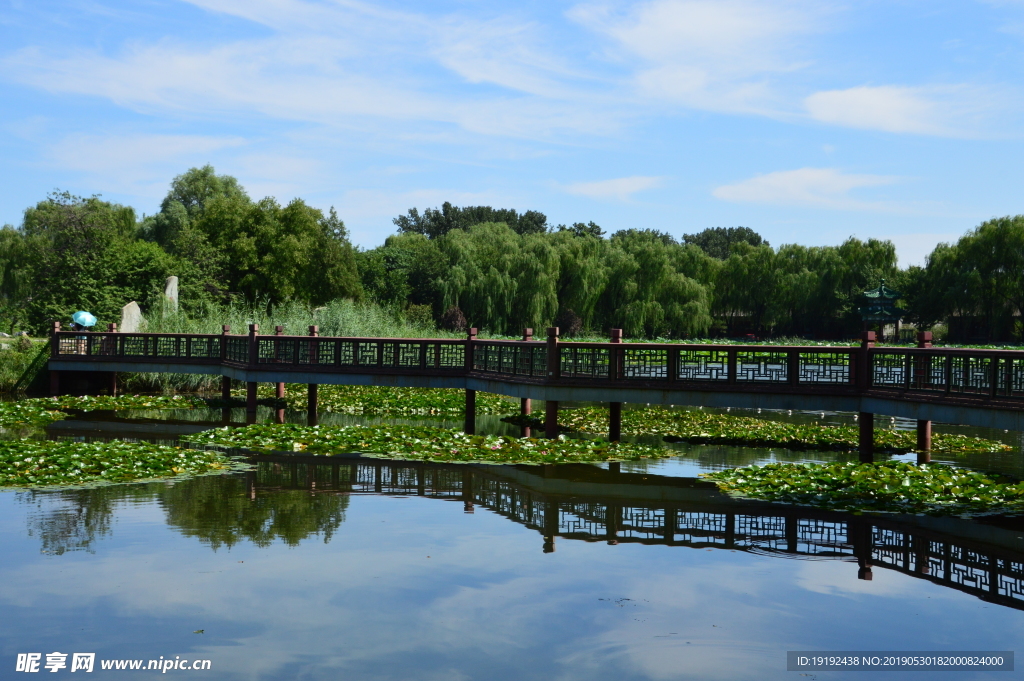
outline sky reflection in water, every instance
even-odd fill
[[[98,658],[151,658],[176,655],[213,660],[212,672],[167,672],[221,679],[762,679],[805,678],[785,670],[786,650],[1013,650],[1021,637],[1024,612],[878,565],[871,581],[858,580],[858,563],[847,560],[786,560],[787,553],[633,543],[608,544],[604,535],[585,541],[559,536],[546,554],[544,533],[475,503],[470,514],[460,494],[447,499],[416,497],[416,471],[385,471],[386,480],[405,480],[406,495],[373,495],[372,468],[353,473],[371,493],[333,494],[330,467],[317,468],[318,493],[308,491],[308,468],[266,464],[257,476],[212,477],[176,483],[121,486],[54,493],[0,492],[0,604],[1,678],[12,678],[17,652],[96,652]],[[502,509],[545,498],[586,506],[617,495],[666,496],[699,504],[715,495],[680,482],[596,472],[574,474],[537,468],[503,471],[517,480],[492,490]],[[1024,558],[1015,530],[979,526],[976,535]],[[425,466],[428,491],[462,476],[468,468]],[[941,521],[928,532],[964,531],[966,521]],[[725,503],[734,512],[766,513],[764,505]],[[486,471],[471,479],[479,497],[491,478]],[[97,672],[97,677],[133,678],[133,672]],[[851,673],[817,673],[818,678],[862,678]],[[873,673],[872,679],[905,678],[905,673]],[[947,679],[979,678],[978,674],[945,672]]]

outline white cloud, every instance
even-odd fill
[[[718,187],[711,193],[717,198],[729,201],[798,206],[812,206],[835,209],[852,210],[878,210],[894,207],[885,203],[865,201],[849,197],[850,192],[856,189],[888,185],[899,181],[899,177],[867,174],[847,174],[837,169],[825,168],[803,168],[797,170],[772,172],[733,184]]]
[[[863,86],[840,90],[820,91],[804,99],[805,108],[812,118],[821,122],[857,128],[893,132],[958,137],[970,137],[979,135],[983,116],[999,108],[995,101],[999,97],[988,90],[960,85],[937,87]]]
[[[670,100],[698,108],[733,111],[763,111],[777,106],[777,97],[767,79],[770,75],[800,69],[801,61],[792,56],[798,36],[818,29],[820,6],[745,0],[655,0],[637,6],[626,13],[615,12],[606,5],[584,4],[571,9],[569,16],[584,25],[615,40],[626,55],[639,58],[643,63],[635,75],[635,85],[643,95],[656,99]]]
[[[631,199],[632,195],[638,192],[659,187],[662,183],[662,177],[640,176],[633,176],[621,178],[590,182],[580,182],[567,185],[561,188],[567,193],[597,199],[603,199],[614,198],[621,201],[627,201]]]

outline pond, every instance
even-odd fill
[[[152,678],[147,662],[209,660],[209,671],[170,669],[166,674],[215,679],[722,679],[863,678],[853,671],[787,672],[787,651],[1012,651],[1024,632],[1024,519],[1003,517],[972,519],[850,514],[729,498],[697,473],[770,460],[841,461],[848,453],[675,445],[680,456],[654,462],[590,465],[534,466],[449,465],[347,457],[263,456],[249,472],[176,481],[49,491],[0,492],[0,639],[4,648],[0,678],[18,678],[14,664],[19,653],[41,653],[40,671],[51,653],[94,653],[97,678]],[[131,437],[164,442],[221,422],[220,410],[91,414],[49,425],[50,437]],[[956,462],[983,469],[1019,470],[1020,450]],[[142,660],[141,671],[101,669],[101,662]],[[990,673],[950,670],[942,679],[986,678]],[[761,417],[839,419],[845,415],[775,414]],[[368,423],[372,419],[324,415],[323,421]],[[872,679],[905,679],[904,671],[879,671]],[[509,427],[481,416],[481,431]]]

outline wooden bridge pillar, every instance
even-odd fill
[[[465,409],[464,432],[471,435],[475,434],[476,418],[476,391],[468,389],[465,392]]]
[[[873,440],[874,428],[874,413],[859,412],[858,418],[859,436],[858,451],[859,449],[859,458],[861,463],[873,463],[874,457],[874,444]]]
[[[285,423],[285,409],[279,404],[276,409],[275,414],[275,421],[280,424]],[[283,400],[285,397],[285,382],[278,382],[276,385],[276,393],[275,395],[278,400]],[[280,325],[275,327],[275,336],[283,336],[284,327]],[[280,361],[280,346],[275,347],[275,353],[277,361]]]
[[[228,402],[232,399],[231,390],[231,378],[228,376],[221,376],[221,398],[224,402]]]
[[[520,414],[525,417],[531,415],[532,411],[532,400],[529,398],[521,398],[521,405]],[[524,328],[523,333],[523,342],[531,341],[533,337],[533,328]],[[532,428],[525,425],[521,427],[521,437],[527,438],[532,436]]]
[[[558,417],[559,401],[547,400],[545,403],[545,438],[558,439]]]
[[[547,381],[556,381],[560,376],[560,363],[558,343],[559,327],[547,327]],[[558,436],[558,426],[557,422],[559,402],[554,400],[545,400],[545,438],[556,439]]]
[[[917,420],[917,463],[929,463],[931,459],[932,433],[932,422],[928,420]],[[928,348],[932,347],[932,332],[919,332],[917,335],[917,348]]]
[[[610,442],[619,442],[621,439],[621,423],[622,403],[618,402],[613,402],[609,404],[609,433],[608,438]]]
[[[318,421],[318,384],[308,383],[307,410],[307,424],[311,426],[317,425]],[[319,356],[319,343],[316,341],[310,341],[309,360],[311,364],[318,364]],[[309,325],[307,334],[311,337],[319,337],[318,325]]]
[[[927,420],[917,420],[917,463],[929,463],[931,459],[932,433],[932,422]]]
[[[51,357],[56,357],[59,353],[59,339],[58,334],[61,330],[61,322],[54,322],[51,333]],[[49,372],[50,386],[50,396],[60,396],[60,371],[51,369]]]
[[[247,423],[255,423],[257,411],[257,382],[246,382],[246,417]]]

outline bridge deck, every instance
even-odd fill
[[[670,405],[867,412],[924,420],[1024,431],[1024,351],[939,348],[823,347],[561,342],[554,336],[545,341],[503,341],[475,339],[335,338],[312,336],[205,334],[89,333],[58,331],[52,337],[51,370],[215,374],[246,382],[368,385],[467,389],[540,400],[642,403]]]

